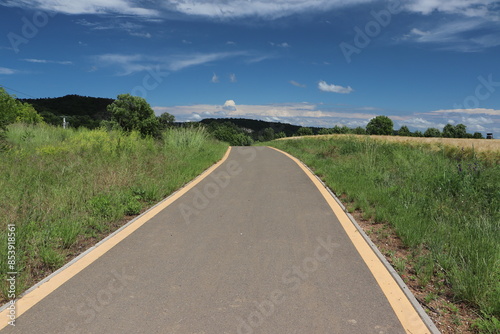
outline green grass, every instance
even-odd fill
[[[7,224],[16,224],[16,249],[18,277],[17,292],[22,292],[36,281],[62,265],[71,257],[84,250],[76,247],[81,244],[89,246],[118,227],[125,215],[135,215],[172,193],[221,158],[229,145],[211,139],[204,129],[168,129],[162,142],[149,138],[143,138],[137,133],[126,134],[116,131],[63,129],[45,125],[33,127],[16,124],[9,127],[7,139],[10,150],[0,152],[0,272],[1,286],[0,299],[6,300],[7,285],[5,273],[9,271],[7,265]]]
[[[372,216],[376,222],[385,222],[391,224],[406,245],[413,250],[426,249],[419,256],[418,274],[423,283],[427,282],[434,271],[444,270],[446,282],[451,288],[457,300],[466,301],[490,317],[500,317],[500,165],[479,160],[470,152],[450,151],[444,148],[436,152],[425,146],[411,146],[399,143],[387,143],[366,138],[340,137],[328,139],[309,139],[274,141],[268,144],[296,156],[313,169],[338,196],[343,195],[354,202],[347,207],[358,208]]]

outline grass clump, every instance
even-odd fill
[[[494,326],[500,317],[500,193],[498,186],[500,182],[500,165],[491,160],[481,159],[467,150],[431,149],[427,146],[384,142],[367,138],[336,137],[327,139],[309,139],[273,141],[270,145],[293,154],[316,171],[335,193],[353,201],[348,207],[366,212],[377,222],[387,222],[391,224],[406,245],[413,250],[423,249],[416,272],[423,285],[437,268],[445,272],[445,283],[452,288],[456,301],[465,301],[482,311],[490,320],[477,326]]]
[[[206,134],[205,129],[167,129],[161,141],[132,132],[128,134],[118,131],[75,129],[64,129],[42,124],[35,126],[14,124],[9,126],[6,139],[9,148],[0,152],[0,259],[1,299],[6,300],[6,274],[9,270],[7,259],[7,225],[14,224],[16,228],[16,270],[20,273],[17,280],[17,293],[21,292],[80,252],[118,227],[125,215],[136,215],[150,205],[162,199],[191,180],[222,157],[229,145],[214,140]]]

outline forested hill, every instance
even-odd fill
[[[260,120],[232,118],[223,118],[219,119],[204,119],[199,122],[204,124],[219,123],[223,123],[230,122],[234,124],[239,128],[248,129],[255,133],[259,133],[268,128],[272,128],[275,133],[284,132],[288,136],[294,136],[301,127],[301,126],[294,125],[285,123],[264,121]],[[321,128],[315,128],[310,128],[316,135]]]
[[[111,116],[107,110],[107,106],[112,103],[115,99],[105,98],[101,98],[73,95],[67,95],[62,97],[54,98],[24,99],[19,100],[29,103],[44,117],[45,122],[59,126],[62,122],[61,116],[70,116],[66,118],[72,127],[78,127],[83,126],[91,129],[98,127],[101,120],[109,120]]]

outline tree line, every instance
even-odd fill
[[[175,123],[175,117],[167,112],[157,117],[152,108],[145,99],[127,94],[118,95],[117,99],[96,98],[72,95],[51,99],[25,99],[19,100],[7,93],[4,89],[0,87],[0,137],[5,136],[6,126],[11,123],[18,122],[33,124],[44,122],[55,125],[62,124],[61,116],[65,116],[72,127],[85,127],[91,129],[101,127],[109,129],[120,129],[127,132],[138,131],[144,136],[160,137],[163,130],[171,126],[188,126],[193,127],[204,126],[216,138],[236,146],[250,145],[254,142],[263,142],[286,137],[329,134],[390,135],[422,137],[467,138],[484,138],[481,132],[467,133],[465,124],[446,124],[442,130],[435,128],[429,128],[425,131],[410,131],[408,127],[404,125],[398,130],[394,130],[393,120],[386,116],[378,116],[370,120],[366,127],[351,128],[337,125],[331,128],[305,127],[283,123],[248,119],[205,119],[199,122]]]

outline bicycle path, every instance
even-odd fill
[[[25,312],[17,317],[15,326],[5,325],[1,333],[234,333],[242,334],[265,333],[415,333],[432,333],[395,284],[365,246],[356,246],[356,229],[337,211],[332,210],[331,202],[301,166],[287,156],[270,148],[234,147],[225,160],[196,184],[192,184],[162,207],[145,215],[138,226],[125,228],[87,254],[18,301],[19,306],[26,300]],[[36,293],[45,289],[47,295],[39,298]],[[89,262],[78,269],[79,263]],[[55,288],[45,288],[53,284]]]

